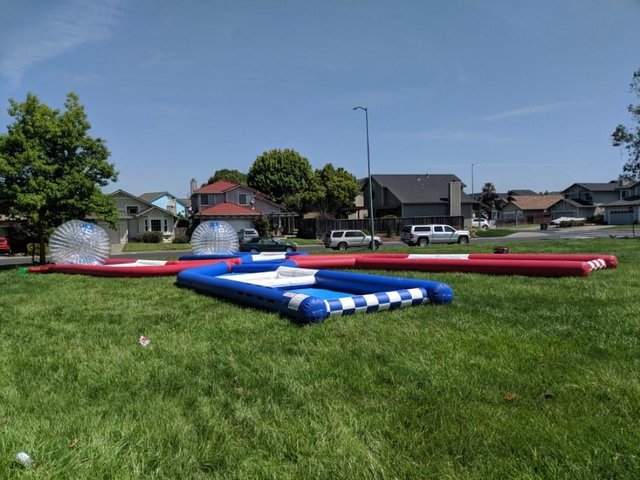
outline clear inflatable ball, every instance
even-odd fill
[[[70,220],[57,227],[49,239],[49,247],[50,257],[53,262],[57,264],[78,264],[93,265],[104,264],[110,253],[110,241],[107,232],[102,228],[95,224],[79,220]]]
[[[238,236],[235,230],[229,223],[222,221],[206,221],[197,226],[191,237],[191,246],[194,254],[199,255],[224,254],[232,254],[237,252],[239,248]]]

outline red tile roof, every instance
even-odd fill
[[[239,186],[239,185],[233,182],[224,180],[220,180],[210,184],[206,185],[194,191],[194,193],[222,193],[229,190]]]
[[[261,211],[231,203],[226,202],[224,203],[220,203],[205,209],[205,210],[198,212],[197,216],[222,216],[226,215],[231,216],[251,216],[262,215]]]

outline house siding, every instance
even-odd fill
[[[613,202],[619,199],[619,193],[615,190],[617,185],[612,183],[610,191],[596,191],[587,189],[580,185],[574,185],[563,191],[564,197],[574,200],[578,200],[598,204]]]
[[[164,195],[152,201],[151,204],[158,207],[163,209],[174,213],[178,215],[186,216],[187,211],[185,205],[181,202],[175,197],[171,195]]]
[[[118,191],[111,194],[117,209],[119,218],[116,229],[111,229],[108,224],[102,224],[101,226],[106,229],[112,243],[126,243],[129,241],[138,239],[143,232],[152,230],[152,221],[159,222],[160,230],[163,234],[165,240],[168,241],[174,239],[176,217],[154,205],[143,201],[134,196],[121,191]],[[137,208],[137,213],[133,213],[133,208]]]

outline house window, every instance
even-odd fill
[[[621,193],[621,198],[623,199],[629,196],[630,191],[628,190],[622,190]]]
[[[158,232],[162,231],[161,228],[161,220],[157,219],[152,219],[151,222],[151,231],[158,231]]]
[[[144,222],[144,227],[145,231],[149,231],[148,219],[145,219]]]
[[[202,205],[213,205],[214,203],[214,195],[212,194],[205,194],[201,196]]]
[[[165,233],[168,232],[168,220],[166,219],[164,219],[163,226],[163,230]]]
[[[249,204],[251,200],[251,194],[245,193],[240,193],[239,196],[239,202],[238,200],[239,205],[249,205]]]
[[[130,215],[137,215],[139,212],[138,206],[127,206],[126,209],[127,214]]]

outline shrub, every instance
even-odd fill
[[[143,233],[141,238],[143,243],[161,243],[163,237],[162,232],[153,231],[149,231]]]
[[[27,254],[30,255],[34,255],[39,256],[40,254],[40,244],[38,243],[28,243],[27,246]],[[45,244],[45,254],[48,255],[49,253],[49,249],[48,244]]]
[[[266,216],[261,216],[254,220],[254,227],[257,231],[260,236],[266,236],[268,232],[269,226],[270,228],[269,222]]]
[[[594,224],[603,225],[605,224],[604,215],[600,214],[598,215],[594,215],[587,218],[587,222],[590,223]]]
[[[176,244],[181,243],[189,243],[187,239],[186,235],[180,235],[175,237],[174,238],[172,242],[172,243]]]

